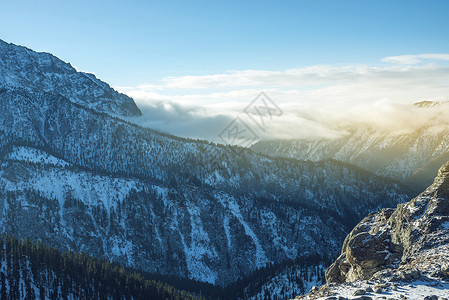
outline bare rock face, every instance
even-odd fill
[[[370,214],[355,227],[345,240],[340,257],[329,267],[326,273],[326,279],[328,283],[335,283],[352,282],[359,279],[367,280],[381,276],[395,276],[402,280],[414,279],[426,273],[432,276],[445,276],[444,271],[449,262],[449,161],[441,167],[433,184],[424,192],[409,202],[400,205],[395,209],[385,209],[377,213]]]

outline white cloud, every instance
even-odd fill
[[[418,55],[410,55],[392,56],[382,59],[383,62],[398,64],[408,64],[408,65],[421,63],[427,60],[448,61],[449,61],[449,54],[420,54]]]
[[[413,102],[425,100],[449,100],[449,66],[433,64],[429,65],[400,65],[387,66],[350,65],[346,66],[315,66],[278,71],[256,70],[230,71],[225,73],[200,76],[185,76],[164,78],[160,82],[132,87],[118,87],[119,91],[123,92],[134,98],[145,115],[131,121],[180,136],[200,138],[218,141],[218,133],[237,115],[244,117],[243,110],[261,91],[265,91],[282,110],[285,114],[270,121],[265,131],[258,130],[258,135],[264,138],[298,138],[313,135],[330,137],[344,134],[346,128],[352,124],[381,127],[386,129],[409,130],[426,123],[431,118],[444,122],[449,119],[449,114],[445,114],[441,117],[442,108],[424,111],[411,106]],[[401,62],[429,59],[449,59],[449,55],[443,54],[434,55],[425,54],[416,56],[403,56],[384,58],[389,62]],[[440,115],[435,118],[430,113]]]

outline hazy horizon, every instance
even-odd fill
[[[383,67],[375,67],[363,65],[334,67],[328,66],[315,66],[299,69],[292,69],[278,72],[257,70],[227,72],[227,73],[202,76],[188,76],[164,78],[162,83],[132,87],[115,87],[120,91],[134,98],[143,113],[142,117],[129,119],[138,124],[180,136],[219,141],[218,135],[222,129],[236,117],[242,118],[262,139],[299,139],[307,137],[338,137],[345,134],[347,129],[357,127],[366,127],[394,133],[412,131],[423,126],[447,125],[448,105],[423,109],[414,106],[413,103],[424,101],[434,101],[443,102],[449,100],[449,69],[444,60],[429,62],[426,58],[411,64],[389,64]],[[282,111],[282,116],[272,118],[263,130],[255,126],[244,112],[245,108],[258,96],[260,92],[265,92]]]

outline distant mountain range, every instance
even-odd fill
[[[348,129],[349,134],[338,138],[314,138],[291,140],[260,141],[251,147],[255,152],[275,157],[283,157],[314,161],[333,159],[353,164],[376,174],[398,180],[406,184],[417,193],[430,184],[437,173],[439,167],[449,159],[449,126],[441,123],[438,129],[434,126],[422,127],[412,132],[402,133],[365,127]],[[425,101],[415,104],[423,109],[430,107],[449,104],[436,102]]]

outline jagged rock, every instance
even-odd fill
[[[411,272],[410,270],[410,274],[413,279],[417,279],[421,277],[421,272],[419,270],[415,269],[414,268]]]
[[[366,230],[369,223],[375,223],[379,218],[385,222],[387,218],[391,216],[392,209],[383,209],[379,215],[370,215],[355,227],[345,240],[343,247],[342,253],[335,263],[330,266],[326,273],[326,278],[328,282],[332,282],[341,283],[347,281],[353,281],[357,279],[370,279],[377,272],[383,269],[384,266],[390,264],[399,257],[399,253],[395,252],[394,247],[391,243],[391,237],[389,233],[380,231],[374,232],[369,232]]]
[[[445,265],[441,267],[441,271],[445,276],[449,277],[449,265]]]
[[[394,275],[390,277],[389,280],[391,282],[396,282],[401,280],[401,277],[398,275]]]
[[[387,269],[385,270],[381,270],[375,273],[372,277],[372,279],[380,279],[391,278],[393,276],[391,272],[391,270]]]
[[[406,272],[401,272],[399,276],[401,280],[406,281],[408,281],[412,279],[412,275],[411,277],[410,273]]]
[[[387,287],[387,285],[386,284],[382,284],[380,285],[375,285],[373,288],[374,293],[379,294],[383,292],[384,292],[384,291]]]
[[[447,277],[447,275],[440,270],[436,270],[438,271],[435,271],[431,273],[430,274],[431,277],[443,279]]]
[[[449,161],[440,168],[432,185],[417,197],[407,203],[401,204],[394,210],[390,209],[385,209],[377,213],[369,215],[358,224],[346,238],[342,248],[342,253],[334,263],[327,269],[326,278],[328,283],[352,282],[358,279],[366,280],[373,278],[389,277],[390,269],[397,270],[388,280],[393,281],[407,281],[420,278],[424,270],[436,277],[444,277],[448,269],[449,256],[445,254],[449,247]]]
[[[353,292],[353,296],[358,296],[366,294],[366,291],[363,289],[359,289]]]
[[[424,297],[424,300],[438,300],[438,296],[434,295],[430,295],[432,296],[428,296]]]

